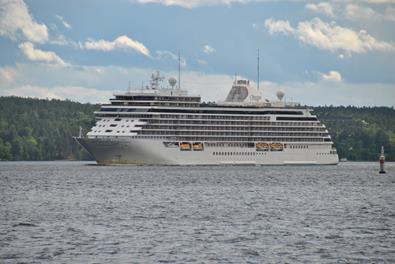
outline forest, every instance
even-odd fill
[[[93,158],[76,143],[73,137],[78,135],[80,125],[86,133],[95,123],[93,112],[99,109],[100,105],[76,103],[71,101],[10,97],[0,97],[0,160],[10,160],[14,161],[25,160],[89,160]],[[340,157],[352,161],[377,161],[381,145],[385,147],[386,160],[395,161],[395,109],[387,107],[363,107],[323,106],[321,107],[313,107],[314,112],[329,130]]]
[[[14,97],[0,97],[0,160],[81,160],[92,159],[88,153],[82,149],[72,137],[78,135],[80,126],[87,132],[94,123],[93,111],[99,109],[99,105],[84,104],[68,101],[38,99]]]

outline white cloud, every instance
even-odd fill
[[[346,106],[350,105],[359,106],[394,106],[393,98],[395,98],[395,87],[393,84],[379,83],[361,83],[357,84],[345,82],[339,82],[334,85],[333,83],[324,80],[316,82],[286,82],[282,83],[264,82],[261,83],[260,87],[263,87],[263,93],[265,98],[269,97],[271,99],[275,99],[275,93],[280,90],[285,92],[285,101],[295,101],[305,105],[319,106],[326,105],[341,105]]]
[[[386,19],[393,21],[395,21],[395,8],[393,7],[387,7],[384,12],[384,15]]]
[[[72,26],[64,19],[65,18],[59,15],[55,15],[55,16],[62,24],[66,29],[72,29]]]
[[[356,21],[361,22],[365,22],[374,20],[378,21],[383,20],[395,21],[395,8],[391,6],[385,6],[381,7],[373,4],[386,4],[395,3],[395,1],[354,1],[350,0],[346,1],[337,1],[333,0],[333,4],[324,3],[330,5],[326,8],[322,7],[320,10],[319,6],[323,3],[317,4],[307,4],[305,8],[318,12],[325,13],[331,17],[335,17],[335,10],[338,15],[338,17],[342,17],[347,19]]]
[[[77,101],[85,103],[89,102],[92,103],[106,103],[113,93],[112,91],[101,91],[93,88],[66,86],[45,87],[30,85],[23,85],[6,91],[2,95],[11,96],[28,97],[39,98],[58,99],[62,100],[69,99],[67,100]]]
[[[356,19],[378,19],[380,16],[376,11],[369,7],[367,7],[355,4],[347,4],[345,8],[345,14],[346,18],[355,20]]]
[[[353,20],[358,20],[363,21],[375,19],[373,20],[386,20],[390,21],[395,22],[395,8],[391,6],[386,7],[383,11],[382,13],[376,10],[366,6],[354,4],[348,4],[345,8],[345,14],[346,18]]]
[[[200,59],[195,60],[200,64],[203,65],[207,65],[208,63],[206,60]]]
[[[14,68],[7,66],[3,67],[0,67],[0,84],[7,84],[12,83],[15,79],[16,75],[16,71]]]
[[[55,67],[49,64],[28,64],[17,64],[15,68],[17,76],[12,83],[3,85],[0,91],[0,95],[13,95],[49,98],[69,99],[84,102],[107,102],[113,93],[127,90],[129,79],[133,87],[140,88],[143,81],[146,85],[154,69],[115,67],[117,66],[85,66]],[[285,92],[287,101],[292,99],[306,105],[349,105],[368,106],[379,105],[394,106],[395,86],[390,83],[361,83],[355,84],[344,81],[334,83],[320,78],[317,82],[289,82],[277,83],[262,81],[260,86],[263,92],[264,98],[275,99],[275,94],[279,89]],[[207,74],[199,72],[183,71],[181,76],[182,88],[188,90],[190,94],[200,94],[203,101],[223,101],[231,88],[234,77],[226,74]],[[177,76],[177,72],[162,72],[164,77]]]
[[[289,24],[288,21],[275,21],[271,19],[266,20],[265,25],[270,34],[279,33],[288,34],[292,32],[296,38],[303,43],[314,46],[321,49],[329,50],[333,52],[338,51],[344,52],[348,54],[355,53],[365,53],[372,50],[383,51],[391,51],[395,50],[395,46],[394,43],[380,41],[369,35],[364,29],[357,32],[349,28],[338,26],[335,22],[329,23],[324,22],[318,18],[314,18],[313,20],[299,22],[297,29],[293,29]]]
[[[217,51],[212,47],[210,45],[206,44],[205,46],[204,44],[202,51],[207,54],[214,53]]]
[[[290,21],[280,20],[274,20],[271,18],[267,19],[266,19],[264,24],[266,29],[267,29],[270,34],[280,33],[284,34],[288,34],[293,33],[294,29],[291,26],[289,22]]]
[[[326,23],[317,18],[310,21],[300,22],[298,26],[298,38],[301,42],[318,47],[318,48],[325,49],[332,51],[336,51],[341,50],[350,53],[364,53],[371,50],[378,50],[383,51],[394,50],[395,48],[394,44],[377,40],[364,30],[356,32],[348,28],[339,26],[334,23]]]
[[[68,45],[74,47],[79,47],[75,42],[67,39],[66,38],[64,35],[60,34],[53,38],[51,39],[50,44],[58,45],[60,46],[64,46]]]
[[[113,41],[100,40],[96,41],[87,41],[82,45],[86,49],[96,50],[107,51],[111,51],[116,49],[131,50],[132,50],[149,57],[150,53],[148,49],[141,43],[137,41],[132,39],[125,35],[122,35],[117,38]]]
[[[132,85],[141,86],[141,81],[149,80],[152,71],[138,68],[129,68],[114,66],[92,66],[70,65],[67,67],[59,67],[53,64],[38,63],[34,64],[30,63],[17,63],[15,69],[17,76],[12,84],[2,86],[10,88],[18,86],[31,85],[43,87],[61,86],[86,87],[94,87],[101,90],[113,90],[121,88],[127,89],[129,81],[132,81]]]
[[[336,82],[340,82],[342,81],[342,77],[340,73],[336,71],[332,70],[333,71],[329,71],[329,73],[325,74],[326,73],[321,73],[321,78],[326,81]]]
[[[8,96],[31,97],[36,98],[61,99],[63,99],[62,98],[58,96],[51,90],[45,88],[28,85],[24,85],[24,86],[17,87],[12,89],[13,90],[8,90],[3,93],[3,95]]]
[[[231,88],[234,78],[233,76],[222,74],[207,74],[200,72],[196,72],[191,71],[187,72],[183,72],[181,76],[181,85],[182,89],[186,89],[191,94],[200,95],[204,101],[224,101],[227,95]]]
[[[46,24],[41,24],[36,22],[29,13],[28,9],[26,5],[23,0],[0,0],[0,36],[5,36],[13,40],[16,40],[22,37],[32,42],[41,43],[48,41],[48,30]]]
[[[39,49],[35,49],[33,44],[29,42],[24,42],[18,46],[29,60],[34,61],[38,61],[57,64],[62,66],[66,66],[67,64],[58,56],[54,52],[50,51],[44,51]]]
[[[368,3],[375,4],[395,4],[395,0],[364,0]]]
[[[333,8],[331,4],[326,2],[322,2],[320,3],[316,3],[318,4],[312,3],[306,4],[305,8],[315,12],[324,14],[331,17],[335,17],[334,16]]]
[[[178,55],[177,55],[170,51],[165,50],[161,51],[162,50],[158,50],[156,51],[157,57],[155,58],[159,60],[168,59],[173,60],[178,62],[179,58]],[[187,65],[186,58],[181,56],[180,57],[180,64],[182,67],[186,67]]]
[[[167,6],[178,6],[186,8],[193,8],[201,6],[223,5],[230,5],[233,3],[245,3],[249,1],[247,0],[132,0],[130,1],[134,3],[147,4],[161,4]]]

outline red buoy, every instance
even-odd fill
[[[382,145],[381,149],[381,153],[379,159],[380,167],[380,169],[379,173],[382,174],[386,173],[384,169],[385,156],[384,153],[384,148]]]

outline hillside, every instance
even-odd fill
[[[94,123],[93,111],[99,109],[99,105],[83,104],[69,101],[36,99],[12,97],[0,97],[0,160],[36,160],[91,159],[88,153],[81,149],[71,137],[78,135],[79,127],[83,127],[84,131],[88,131]],[[350,160],[377,160],[381,144],[385,146],[387,160],[395,161],[395,109],[386,107],[363,108],[351,107],[318,107],[314,108],[315,112],[328,128],[336,145],[340,157]]]
[[[97,110],[100,106],[89,104],[83,104],[69,101],[36,99],[12,97],[0,97],[0,159],[5,160],[45,160],[82,159],[91,159],[90,155],[79,147],[72,137],[78,135],[80,126],[87,131],[94,123],[93,111]]]
[[[315,112],[323,123],[326,125],[336,145],[337,150],[341,158],[345,157],[349,160],[377,160],[382,145],[385,147],[386,159],[395,161],[395,109],[387,107],[365,107],[361,108],[353,107],[330,107],[318,107],[314,108]]]

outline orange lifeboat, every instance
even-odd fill
[[[282,151],[284,147],[283,148],[283,144],[279,143],[271,143],[270,146],[271,151]]]
[[[183,151],[190,151],[191,149],[191,143],[187,142],[184,142],[180,143],[180,150]]]
[[[193,142],[193,150],[196,151],[202,151],[204,150],[203,143],[199,142],[195,142],[194,144]]]
[[[256,151],[268,151],[269,149],[269,144],[267,143],[256,143]]]

